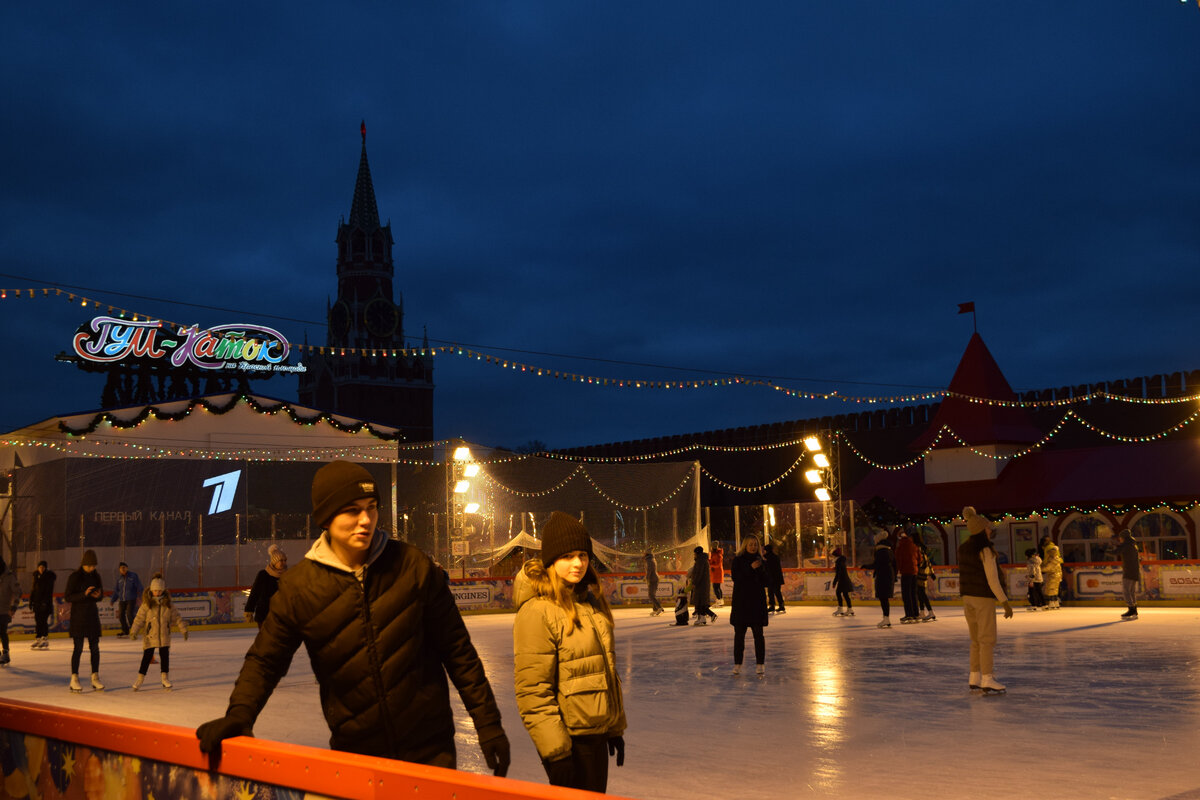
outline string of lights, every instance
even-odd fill
[[[291,349],[334,357],[414,358],[452,355],[536,377],[541,377],[606,388],[668,390],[719,388],[738,386],[768,388],[799,400],[835,401],[855,405],[872,406],[925,403],[951,397],[987,406],[1033,409],[1066,406],[1108,400],[1133,404],[1158,405],[1195,402],[1200,400],[1200,393],[1160,398],[1141,397],[1100,390],[1049,400],[1002,400],[973,396],[942,389],[895,395],[846,395],[835,391],[812,391],[787,387],[770,378],[738,375],[672,380],[657,380],[605,377],[550,368],[456,344],[435,345],[412,348],[360,348],[290,343]],[[55,287],[0,289],[0,300],[24,298],[56,297],[86,308],[102,309],[132,322],[157,321],[160,326],[184,329],[186,325],[117,306]]]

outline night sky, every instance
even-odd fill
[[[349,213],[364,121],[380,216],[391,223],[408,340],[458,344],[534,366],[604,378],[670,381],[755,376],[788,388],[857,398],[905,396],[946,386],[974,328],[957,304],[975,301],[979,331],[1015,389],[1034,389],[1200,368],[1193,327],[1200,290],[1200,7],[1175,0],[964,2],[960,0],[728,2],[488,2],[5,4],[0,16],[3,164],[0,183],[0,288],[61,287],[135,312],[203,326],[254,321],[321,344],[327,298],[335,296],[336,223]],[[768,388],[616,389],[542,378],[448,355],[436,359],[435,434],[513,448],[534,440],[561,447],[798,419],[878,406],[798,399]],[[53,360],[92,312],[58,299],[0,300],[5,385],[0,394],[0,431],[62,413],[97,409],[102,379]],[[256,393],[294,400],[294,378],[255,382]]]

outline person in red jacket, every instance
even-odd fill
[[[917,578],[919,559],[919,551],[914,541],[908,536],[907,532],[900,530],[895,550],[897,569],[900,576],[902,599],[904,610],[904,615],[901,620],[902,623],[910,623],[919,621],[920,617],[917,590]]]
[[[717,607],[723,606],[723,584],[725,575],[724,568],[724,553],[719,541],[713,541],[709,558],[710,568],[710,579]]]

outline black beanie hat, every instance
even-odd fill
[[[582,523],[571,515],[554,510],[542,530],[542,541],[541,556],[544,565],[548,566],[564,554],[576,551],[586,551],[590,557],[594,557],[590,535]]]
[[[98,560],[95,551],[91,549],[87,549],[83,554],[80,562],[81,566],[95,566],[98,564]]]
[[[375,478],[361,465],[339,460],[326,464],[319,469],[314,477],[311,491],[312,499],[312,517],[320,528],[326,528],[337,512],[347,505],[363,498],[372,497],[378,502],[380,497],[376,487]]]

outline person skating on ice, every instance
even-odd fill
[[[1042,559],[1043,589],[1049,610],[1056,610],[1060,608],[1059,594],[1061,581],[1063,576],[1063,560],[1060,549],[1047,535],[1042,537],[1039,543]]]
[[[757,675],[763,676],[765,668],[765,644],[764,629],[769,623],[766,595],[766,568],[759,539],[756,535],[747,535],[743,539],[731,566],[733,585],[729,623],[734,626],[734,675],[739,674],[743,663],[746,630],[750,630],[753,637]]]
[[[896,561],[893,551],[887,544],[888,532],[884,530],[877,533],[874,538],[875,546],[872,563],[864,565],[864,569],[872,571],[875,597],[879,601],[882,614],[882,619],[877,624],[877,628],[890,628],[890,601],[894,595],[894,589],[896,569]]]
[[[551,785],[604,793],[607,787],[609,757],[615,755],[618,768],[624,764],[626,720],[616,656],[613,616],[593,565],[591,536],[580,521],[556,510],[542,529],[542,557],[527,561],[514,579],[514,604],[518,607],[513,628],[516,700],[521,717],[531,737]]]
[[[8,626],[19,605],[21,597],[21,591],[15,573],[9,569],[4,559],[0,556],[0,665],[6,665],[10,663]]]
[[[717,615],[710,609],[710,600],[711,576],[709,560],[702,546],[695,546],[694,551],[694,563],[689,575],[695,616],[695,625],[706,625],[710,619],[716,621]]]
[[[724,552],[719,541],[714,541],[711,546],[711,551],[709,556],[710,572],[710,582],[716,606],[720,607],[724,605],[723,598],[723,586],[725,574],[724,565]]]
[[[838,604],[837,609],[833,612],[833,616],[854,616],[851,594],[854,588],[853,582],[849,576],[846,557],[838,546],[831,552],[835,559],[835,575],[833,583],[833,587]]]
[[[782,587],[784,580],[781,562],[771,543],[762,544],[762,556],[764,565],[767,594],[767,613],[774,613],[785,614],[786,610],[782,593]]]
[[[118,574],[110,600],[110,604],[116,604],[118,619],[121,629],[118,638],[127,638],[130,634],[130,627],[143,593],[143,587],[137,574],[131,570],[125,562],[119,562]]]
[[[918,622],[920,616],[916,590],[919,555],[916,545],[904,530],[900,529],[897,536],[896,546],[894,552],[901,588],[902,602],[904,610],[904,615],[901,619],[901,623]]]
[[[972,690],[981,689],[986,693],[1002,693],[1007,689],[994,678],[993,652],[997,636],[996,625],[996,603],[1003,605],[1005,619],[1012,618],[1013,612],[1002,585],[997,564],[997,555],[991,540],[993,533],[992,525],[972,507],[964,507],[963,512],[969,535],[958,548],[959,582],[970,639],[969,685]]]
[[[676,594],[676,601],[674,609],[675,620],[675,626],[685,626],[689,625],[689,609],[688,600],[689,592],[688,587],[685,585],[680,587]]]
[[[98,675],[100,660],[99,643],[101,627],[97,605],[103,596],[102,580],[97,570],[97,557],[95,551],[88,548],[82,556],[80,567],[68,576],[63,600],[71,604],[69,631],[73,644],[69,689],[74,692],[81,692],[82,688],[78,680],[78,673],[84,641],[88,642],[91,664],[91,685],[94,690],[101,691],[105,688]]]
[[[927,587],[928,583],[934,579],[934,573],[932,567],[932,561],[929,555],[927,547],[918,534],[914,539],[918,550],[918,566],[916,590],[918,610],[924,612],[919,619],[923,622],[937,620],[928,596]]]
[[[1137,601],[1137,593],[1141,577],[1140,558],[1137,543],[1128,529],[1122,529],[1115,537],[1118,542],[1117,553],[1122,563],[1122,582],[1124,599],[1127,605],[1127,611],[1120,616],[1124,620],[1134,620],[1138,618]]]
[[[47,561],[43,560],[38,562],[33,574],[29,597],[29,605],[34,617],[35,625],[35,641],[31,644],[31,649],[48,649],[49,621],[54,611],[54,589],[56,574],[48,569]]]
[[[651,616],[656,616],[664,613],[664,609],[657,597],[657,592],[659,581],[656,559],[654,555],[651,551],[647,550],[644,554],[643,558],[645,562],[645,577],[647,584],[647,592],[652,605]]]
[[[174,606],[166,589],[165,582],[160,575],[155,575],[145,591],[137,614],[130,629],[130,637],[135,639],[144,628],[143,654],[138,673],[131,688],[138,691],[142,685],[156,647],[159,653],[162,686],[166,689],[171,689],[173,685],[169,677],[171,626],[175,627],[187,642],[188,636],[187,626],[180,613]]]
[[[1028,599],[1029,605],[1026,610],[1035,611],[1045,607],[1045,601],[1042,587],[1043,585],[1042,560],[1038,554],[1036,548],[1028,548],[1025,552],[1027,562],[1026,573],[1028,588]]]
[[[270,600],[278,589],[279,579],[287,569],[287,556],[277,544],[272,544],[268,550],[268,565],[258,572],[245,605],[245,613],[246,621],[254,621],[261,628],[268,612]]]
[[[248,734],[300,646],[304,645],[317,682],[332,749],[449,768],[456,767],[455,722],[447,684],[453,682],[474,724],[487,765],[500,777],[508,771],[510,750],[493,692],[443,573],[423,552],[377,528],[380,496],[373,475],[360,465],[338,460],[320,467],[312,483],[312,518],[323,531],[300,563],[284,573],[263,624],[245,658],[224,717],[204,723],[195,731],[202,751],[219,760],[223,739]]]

